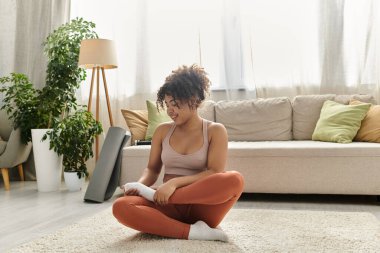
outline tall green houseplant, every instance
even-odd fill
[[[4,85],[0,89],[5,95],[1,109],[5,109],[13,122],[15,128],[21,127],[21,138],[24,143],[31,141],[31,129],[51,128],[53,119],[61,119],[72,110],[76,110],[77,104],[75,93],[81,83],[86,77],[86,73],[84,69],[78,67],[78,63],[80,44],[82,40],[86,39],[99,38],[94,30],[95,24],[91,22],[83,20],[83,18],[76,18],[54,30],[47,38],[43,44],[45,52],[48,58],[48,64],[46,74],[46,86],[41,90],[36,90],[24,74],[16,73],[12,73],[8,76],[0,78],[0,83]]]
[[[69,112],[72,109],[76,109],[77,104],[75,94],[81,83],[86,77],[86,73],[84,69],[78,67],[78,63],[80,46],[81,41],[85,39],[91,39],[98,38],[98,36],[94,30],[96,24],[86,21],[81,18],[77,18],[61,26],[48,36],[44,44],[44,51],[49,59],[47,68],[46,85],[51,88],[47,94],[46,99],[49,99],[49,104],[55,104],[54,108],[57,108],[53,113],[54,117],[60,114]]]

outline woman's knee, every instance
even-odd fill
[[[244,179],[242,175],[237,171],[227,171],[226,173],[228,176],[228,185],[230,185],[232,186],[240,192],[242,192],[244,187]]]
[[[123,220],[123,222],[126,222],[126,218],[130,215],[131,210],[132,210],[134,205],[138,204],[139,200],[139,197],[133,196],[125,196],[117,199],[113,204],[112,209],[114,217],[118,220]]]
[[[112,210],[113,214],[116,219],[119,220],[123,218],[124,215],[125,217],[126,209],[128,204],[123,198],[119,198],[113,203]]]

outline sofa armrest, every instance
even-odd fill
[[[26,161],[30,153],[32,147],[32,143],[30,142],[26,145],[21,142],[21,136],[20,129],[17,129],[12,131],[8,141],[7,144],[6,148],[4,152],[0,157],[0,165],[1,167],[10,168],[22,163]]]
[[[132,146],[131,139],[130,137],[124,146],[125,147]],[[127,134],[131,136],[132,136],[131,132],[128,130],[127,129],[126,134]]]

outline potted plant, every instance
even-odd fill
[[[54,121],[52,130],[47,132],[43,139],[50,137],[50,148],[54,150],[59,155],[63,157],[64,176],[66,185],[70,191],[77,191],[81,189],[85,178],[88,174],[86,165],[86,161],[93,156],[92,146],[94,142],[95,137],[102,132],[102,125],[94,119],[91,113],[82,109],[77,111],[73,114],[66,117],[60,121]]]
[[[85,80],[86,74],[85,70],[77,66],[79,56],[80,42],[84,39],[98,38],[97,34],[93,30],[96,24],[86,21],[81,18],[77,18],[61,26],[50,34],[44,43],[44,51],[48,58],[48,65],[46,73],[46,86],[41,90],[36,90],[24,74],[12,73],[8,76],[0,79],[1,83],[10,85],[4,85],[0,91],[5,93],[4,104],[2,108],[6,110],[11,120],[13,120],[15,128],[21,128],[21,137],[24,144],[33,140],[33,151],[36,168],[38,191],[54,191],[59,189],[61,180],[61,158],[51,150],[48,142],[41,142],[42,137],[50,128],[53,121],[62,120],[71,111],[76,110],[77,106],[75,93],[79,86],[81,81]]]
[[[49,150],[48,144],[40,142],[46,128],[49,128],[54,114],[49,110],[53,105],[48,103],[45,98],[50,88],[46,87],[41,90],[36,90],[28,79],[26,75],[19,73],[11,73],[11,75],[0,78],[0,83],[4,85],[1,87],[0,92],[4,92],[3,106],[0,108],[6,111],[12,121],[15,129],[20,127],[21,141],[25,144],[34,139],[33,144],[33,149],[36,171],[38,191],[55,191],[59,189],[61,180],[62,163],[62,159],[53,152]]]
[[[50,127],[52,122],[58,120],[62,120],[71,111],[76,109],[77,105],[75,93],[79,86],[81,81],[85,80],[86,74],[85,70],[78,67],[78,63],[80,44],[83,39],[89,39],[98,37],[94,29],[96,24],[86,21],[81,18],[77,18],[67,23],[62,25],[52,32],[46,39],[44,43],[44,51],[48,58],[48,62],[46,74],[46,90],[39,99],[44,101],[45,106],[52,115],[49,119],[48,129],[32,129],[33,151],[36,166],[37,182],[40,186],[42,183],[37,176],[44,177],[56,169],[55,180],[55,187],[50,190],[58,190],[60,186],[62,170],[62,158],[52,151],[48,142],[42,143],[41,139]],[[44,182],[44,184],[51,182],[50,175]],[[53,158],[50,164],[46,162]],[[44,113],[46,108],[41,108]]]

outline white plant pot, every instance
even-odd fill
[[[85,177],[83,176],[79,179],[77,172],[64,172],[64,175],[65,183],[69,191],[80,191],[83,187],[85,181]]]
[[[33,152],[35,164],[38,191],[43,192],[49,192],[56,191],[60,190],[62,173],[62,156],[59,157],[53,150],[49,150],[50,138],[48,138],[44,141],[41,140],[43,136],[49,129],[32,129]]]

